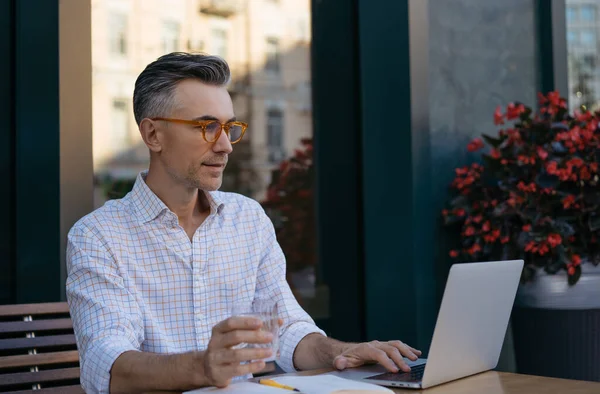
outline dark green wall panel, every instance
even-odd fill
[[[16,197],[16,302],[30,302],[55,301],[60,299],[60,242],[59,189],[59,63],[58,2],[43,0],[20,0],[16,2],[15,79],[16,97],[15,106],[16,143],[15,147]]]
[[[14,117],[13,52],[14,31],[13,5],[13,0],[0,1],[0,53],[4,54],[0,58],[0,177],[1,181],[0,194],[0,304],[12,303],[14,288],[13,284],[14,250],[13,226],[14,222],[13,210],[14,174],[13,166],[14,162],[13,152],[14,134]]]

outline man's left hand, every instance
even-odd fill
[[[372,341],[372,342],[356,344],[349,344],[342,354],[336,357],[333,362],[333,366],[339,370],[356,367],[366,364],[375,362],[382,365],[391,372],[398,372],[399,369],[405,372],[409,372],[410,368],[404,360],[402,356],[414,361],[421,355],[420,351],[409,346],[400,341],[392,341],[386,342]]]

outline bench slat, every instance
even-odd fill
[[[0,317],[17,316],[39,315],[46,314],[50,314],[69,313],[68,303],[64,302],[57,302],[53,303],[26,304],[6,305],[0,305]]]
[[[0,322],[0,334],[9,333],[14,333],[35,332],[51,330],[68,329],[73,329],[73,324],[71,318],[62,318],[60,319],[54,319],[40,320],[26,321],[4,322]]]
[[[36,354],[11,356],[0,357],[0,371],[4,368],[9,368],[33,366],[48,365],[66,363],[75,362],[79,361],[78,351],[75,350],[71,351],[56,352]]]
[[[0,350],[32,349],[33,348],[44,348],[56,346],[75,345],[76,343],[74,334],[64,334],[66,335],[61,335],[27,338],[18,338],[0,339]]]
[[[70,386],[56,387],[42,389],[38,390],[32,390],[12,391],[8,394],[85,394],[85,392],[80,385],[74,385]]]
[[[80,368],[74,367],[75,368],[70,368],[32,372],[24,372],[9,374],[5,374],[1,375],[0,383],[0,387],[5,386],[9,386],[23,384],[31,384],[49,382],[54,382],[63,380],[76,379],[80,377]]]

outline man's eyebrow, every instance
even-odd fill
[[[197,117],[191,120],[197,121],[202,120],[214,120],[219,121],[219,119],[218,118],[211,115],[202,115],[204,116]],[[236,121],[237,118],[235,116],[231,118],[225,123]]]

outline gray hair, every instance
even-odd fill
[[[187,79],[196,79],[208,85],[225,86],[230,80],[230,70],[226,61],[220,57],[203,54],[194,54],[179,52],[174,52],[162,56],[147,66],[137,78],[133,96],[133,108],[136,121],[138,125],[144,118],[159,117],[166,117],[173,106],[173,95],[175,88],[180,81]]]

